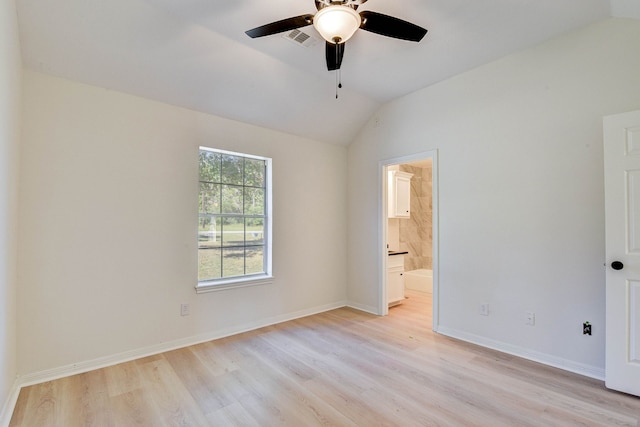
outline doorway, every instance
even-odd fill
[[[398,303],[398,286],[410,293],[415,292],[422,293],[431,291],[432,329],[437,332],[439,307],[438,240],[438,172],[437,149],[412,155],[385,160],[379,163],[379,196],[380,263],[379,314],[388,316],[390,303]],[[404,204],[405,196],[397,194],[403,186],[402,181],[407,178],[411,180],[409,200],[409,212],[394,213],[394,203]],[[406,288],[408,278],[410,288]],[[393,180],[397,173],[398,181]]]

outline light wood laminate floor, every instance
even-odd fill
[[[340,309],[82,374],[23,388],[11,421],[11,426],[227,426],[575,426],[640,426],[640,398],[606,390],[602,382],[437,335],[431,331],[430,295],[413,292],[404,303],[391,309],[388,317],[378,317],[347,308]]]

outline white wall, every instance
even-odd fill
[[[640,108],[640,21],[610,19],[489,64],[404,97],[381,108],[349,148],[349,300],[363,306],[376,306],[378,299],[377,239],[378,215],[378,161],[433,149],[439,149],[440,331],[600,377],[604,366],[605,296],[602,116]],[[594,325],[594,336],[582,336],[581,323],[588,320]],[[525,311],[535,311],[537,324],[533,327],[524,324]],[[481,303],[491,304],[488,318],[477,314]]]
[[[233,332],[272,321],[346,303],[346,147],[321,143],[172,106],[28,71],[23,75],[23,141],[21,162],[19,288],[19,374],[51,372],[69,365],[172,342]],[[273,157],[274,284],[195,295],[197,276],[196,232],[197,227],[198,145]],[[180,317],[180,303],[191,303],[191,316]]]
[[[11,392],[16,376],[16,303],[17,281],[16,271],[17,239],[16,231],[17,225],[18,153],[20,119],[20,81],[22,68],[17,26],[17,20],[14,0],[1,0],[0,5],[0,214],[0,425],[2,425],[5,417],[9,417],[8,409]]]

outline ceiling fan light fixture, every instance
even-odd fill
[[[352,7],[341,5],[333,5],[320,9],[313,18],[313,24],[316,29],[325,40],[331,43],[344,43],[351,37],[360,26],[362,21],[360,16]]]

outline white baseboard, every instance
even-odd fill
[[[600,380],[604,380],[605,374],[604,369],[580,363],[548,354],[535,351],[521,347],[494,340],[488,338],[442,326],[438,326],[437,333],[471,343],[499,351],[505,353],[564,370]]]
[[[22,387],[53,380],[110,366],[148,356],[221,338],[304,317],[346,306],[346,301],[337,302],[259,320],[221,330],[214,331],[157,344],[137,349],[68,365],[19,376],[17,381],[18,389]],[[10,413],[14,412],[12,406]]]
[[[379,315],[377,307],[374,307],[357,303],[351,302],[347,302],[346,306],[375,315]]]
[[[19,394],[21,388],[19,384],[18,380],[15,380],[13,385],[5,402],[0,413],[0,427],[8,427],[10,423],[13,413]]]

